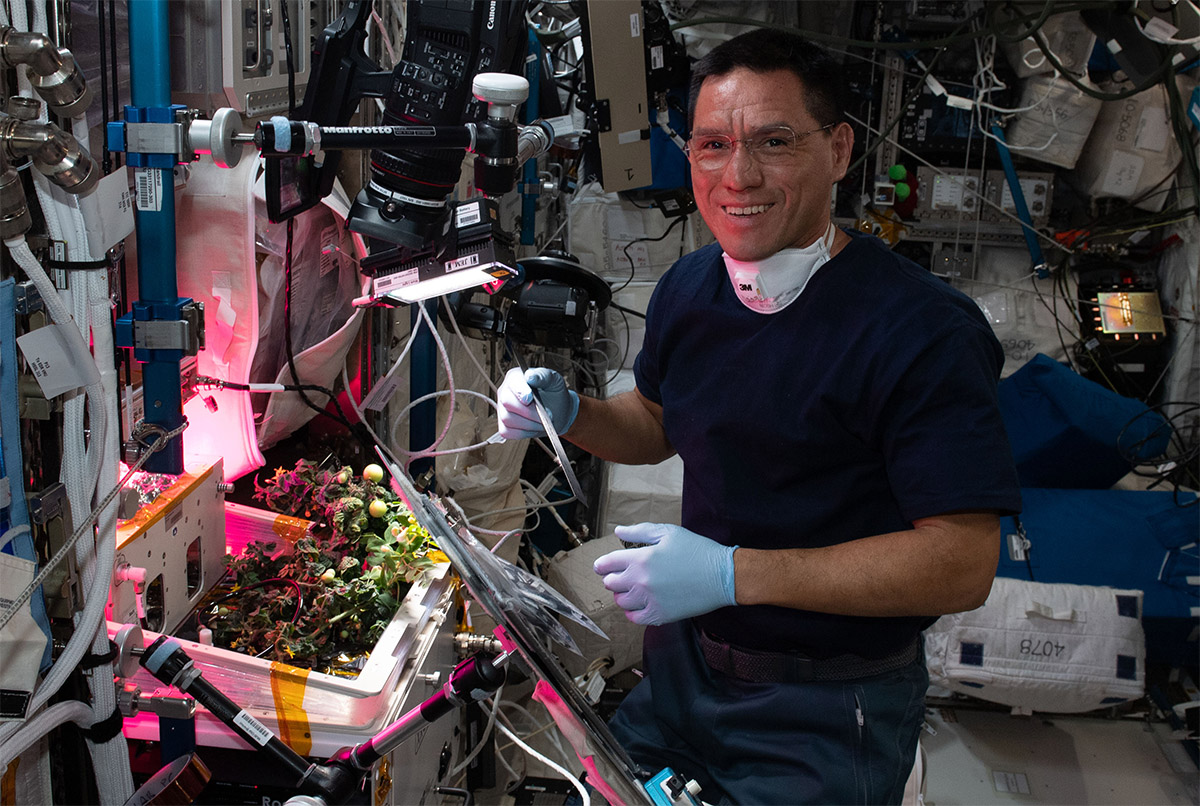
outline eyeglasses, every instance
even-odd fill
[[[766,166],[789,164],[795,157],[800,143],[811,134],[832,129],[837,123],[831,123],[799,134],[787,126],[773,127],[761,130],[744,139],[738,139],[722,134],[694,135],[687,143],[684,150],[690,161],[697,168],[707,171],[723,169],[734,155],[735,144],[741,143],[749,154],[761,165]]]

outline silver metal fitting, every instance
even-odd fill
[[[66,192],[77,195],[86,193],[95,187],[100,177],[98,167],[84,148],[71,136],[52,123],[32,122],[6,115],[0,117],[0,146],[4,159],[10,161],[32,156],[34,167]]]
[[[21,32],[11,27],[2,27],[0,31],[0,63],[13,68],[23,64],[27,67],[31,84],[36,92],[44,99],[54,113],[63,117],[74,117],[83,113],[90,104],[93,97],[83,74],[69,50],[57,47],[49,38],[42,34]]]

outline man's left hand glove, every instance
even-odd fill
[[[600,557],[594,562],[594,571],[602,576],[604,587],[614,593],[614,601],[626,611],[626,617],[635,624],[656,625],[677,621],[736,604],[733,553],[737,547],[726,546],[676,525],[642,523],[615,528],[616,536],[623,541],[648,544],[644,547],[616,550]]]

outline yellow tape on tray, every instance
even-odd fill
[[[307,716],[303,704],[309,670],[278,662],[272,662],[270,669],[271,687],[275,705],[281,740],[299,754],[306,757],[311,751],[312,739]]]
[[[272,524],[272,528],[275,534],[290,545],[294,545],[299,539],[307,535],[313,524],[309,520],[283,515],[277,515]]]

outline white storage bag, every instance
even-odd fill
[[[997,577],[985,605],[974,610],[942,617],[925,632],[925,649],[931,684],[995,703],[1044,712],[1071,713],[1095,710],[1143,696],[1145,643],[1140,619],[1143,591],[1065,584],[1047,584]]]

